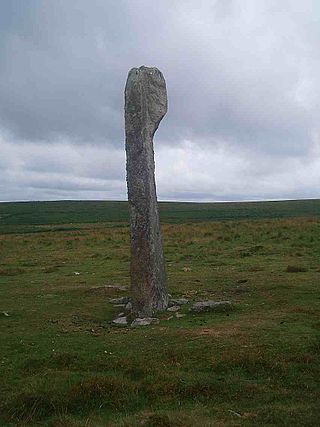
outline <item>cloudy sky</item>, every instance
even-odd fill
[[[139,65],[157,66],[166,77],[169,101],[169,110],[155,137],[156,172],[159,199],[200,201],[241,200],[320,197],[320,2],[316,0],[72,0],[2,0],[0,8],[0,200],[113,199],[126,199],[123,104],[123,92],[128,70]]]

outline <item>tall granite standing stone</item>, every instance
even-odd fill
[[[152,316],[153,312],[166,309],[168,305],[168,297],[166,287],[166,278],[158,211],[154,171],[155,167],[154,162],[153,137],[159,125],[167,110],[166,84],[162,74],[158,69],[143,66],[131,69],[128,75],[125,90],[125,129],[126,135],[127,177],[128,195],[130,215],[131,237],[131,261],[130,270],[133,304],[133,312],[140,317]]]

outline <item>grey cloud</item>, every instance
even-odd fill
[[[18,171],[23,177],[33,172],[40,185],[34,184],[29,194],[36,194],[40,187],[56,188],[57,197],[63,197],[69,190],[53,183],[59,173],[70,181],[77,176],[79,197],[89,191],[101,191],[97,180],[124,182],[123,90],[127,73],[131,67],[144,64],[158,66],[166,77],[169,96],[169,111],[156,134],[156,145],[163,154],[172,146],[185,149],[185,141],[191,143],[194,157],[206,149],[209,156],[223,148],[225,169],[221,173],[221,182],[225,179],[224,193],[232,197],[258,196],[259,190],[250,190],[248,182],[258,176],[268,176],[269,191],[261,191],[261,197],[290,193],[281,188],[278,192],[271,182],[285,164],[293,164],[293,157],[309,165],[318,151],[320,128],[320,55],[319,51],[320,31],[316,17],[320,14],[320,6],[311,0],[258,1],[252,0],[180,1],[164,0],[157,2],[146,0],[131,0],[111,1],[99,0],[70,2],[63,0],[12,0],[0,4],[0,123],[7,153],[11,153],[6,167]],[[200,190],[203,180],[193,174],[193,181],[187,177],[188,171],[179,171],[190,191],[184,192],[180,185],[169,191],[165,190],[165,181],[171,173],[169,165],[174,168],[175,163],[172,159],[166,164],[160,159],[163,176],[159,168],[159,189],[165,197],[180,197],[184,193],[196,198],[207,198]],[[246,179],[240,172],[230,158],[232,152],[245,157]],[[32,146],[33,156],[21,157],[22,143]],[[232,185],[233,170],[246,188],[242,190]],[[208,186],[208,197],[224,198],[213,187]],[[306,170],[305,175],[305,190],[301,187],[299,194],[310,192]],[[119,198],[125,197],[124,185],[117,188]],[[205,180],[209,182],[215,171],[210,170]],[[51,184],[44,178],[45,173],[51,174]],[[83,177],[94,180],[86,185]],[[78,191],[72,183],[69,192]],[[195,162],[201,171],[201,163]]]

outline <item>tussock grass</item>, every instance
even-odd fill
[[[24,273],[25,271],[24,269],[20,268],[0,268],[0,276],[16,276]]]
[[[286,269],[286,272],[290,273],[294,273],[305,272],[307,271],[307,268],[302,266],[294,265],[288,265]]]

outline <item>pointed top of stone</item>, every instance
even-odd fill
[[[147,67],[143,65],[143,66],[133,68],[129,71],[126,85],[126,89],[130,86],[135,82],[139,80],[148,80],[154,84],[159,85],[159,84],[165,88],[165,80],[161,72],[158,68],[154,67]]]
[[[148,128],[152,135],[156,131],[160,122],[166,113],[167,111],[167,99],[166,82],[160,70],[155,67],[150,67],[142,66],[138,68],[133,68],[129,71],[125,89],[125,109],[128,123],[135,121],[138,116],[141,115],[140,127]],[[139,125],[135,122],[135,126]]]
[[[129,72],[129,76],[130,74],[135,72],[136,74],[143,73],[147,73],[151,74],[154,73],[158,73],[162,75],[161,71],[156,67],[148,67],[144,65],[143,65],[139,67],[133,67]]]

